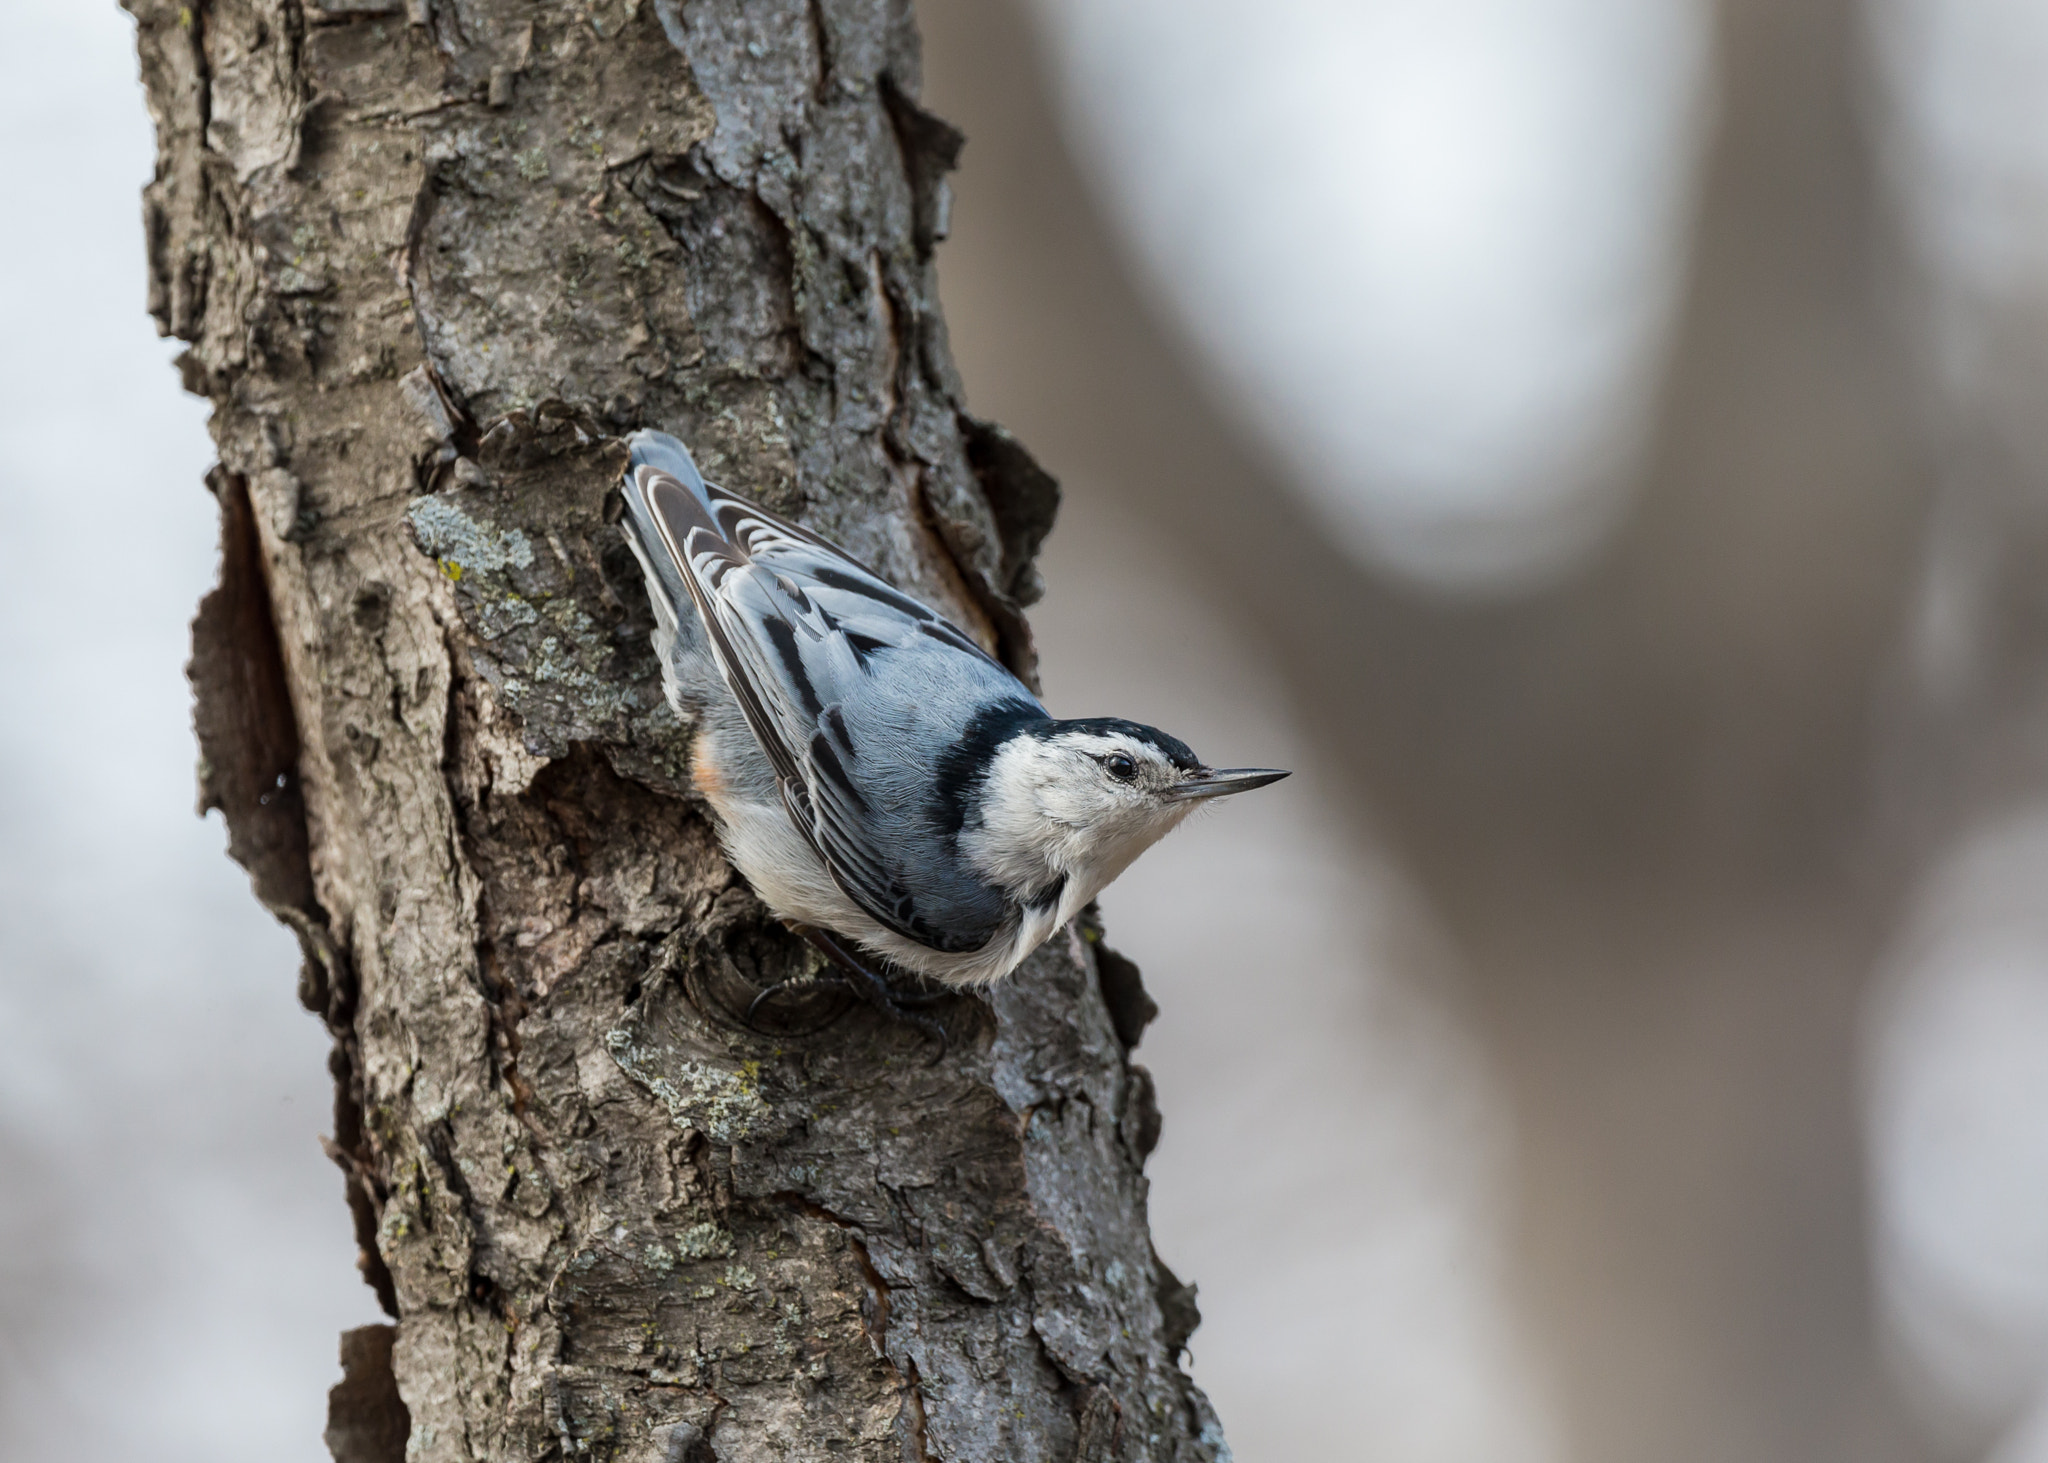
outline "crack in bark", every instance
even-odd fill
[[[1013,641],[1006,641],[996,615],[997,605],[980,573],[958,553],[946,530],[950,523],[933,505],[928,488],[929,469],[919,465],[910,468],[910,497],[916,521],[938,557],[943,579],[955,602],[970,613],[964,629],[1035,692],[1040,690],[1034,653],[1020,661],[1012,660],[1020,647]]]
[[[833,71],[831,40],[821,0],[807,0],[806,17],[813,45],[818,59],[817,76],[813,92],[813,101],[822,105],[828,101],[832,87]]]
[[[193,98],[198,115],[200,144],[202,149],[210,151],[205,142],[212,118],[211,94],[212,76],[206,41],[208,0],[191,0],[190,4],[181,6],[177,12],[178,23],[187,31],[195,61],[196,83]]]
[[[859,1225],[803,1195],[786,1190],[771,1197],[802,1213],[829,1222],[844,1232],[865,1283],[870,1303],[861,1309],[863,1328],[877,1359],[883,1363],[898,1390],[902,1407],[899,1423],[912,1447],[915,1463],[934,1463],[928,1448],[926,1411],[921,1381],[915,1360],[907,1357],[900,1368],[888,1351],[888,1336],[891,1312],[891,1288],[874,1264]]]
[[[904,1407],[909,1420],[907,1428],[908,1440],[914,1451],[912,1456],[915,1463],[936,1463],[929,1450],[928,1435],[928,1422],[919,1370],[914,1360],[908,1360],[905,1369]]]

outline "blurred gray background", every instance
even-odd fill
[[[1158,1247],[1202,1292],[1193,1363],[1243,1459],[1455,1463],[2048,1463],[2048,0],[924,0],[927,102],[969,133],[940,278],[971,405],[1014,428],[1067,487],[1036,622],[1054,711],[1156,720],[1216,760],[1294,765],[1299,776],[1176,834],[1104,898],[1112,940],[1140,961],[1164,1012],[1143,1045],[1168,1121],[1151,1169]],[[193,807],[185,623],[214,571],[203,405],[183,396],[145,313],[138,192],[154,156],[124,15],[103,0],[14,0],[0,57],[0,198],[0,968],[0,1457],[317,1460],[337,1330],[375,1318],[329,1163],[323,1034],[293,1000],[295,957]]]

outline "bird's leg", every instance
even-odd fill
[[[908,1008],[908,1003],[833,936],[827,932],[807,926],[799,929],[807,939],[841,969],[846,984],[857,994],[895,1021],[915,1027],[936,1039],[942,1057],[950,1044],[943,1027],[935,1020]],[[936,996],[912,997],[918,1004],[929,1004]]]
[[[915,1006],[927,1006],[944,999],[944,993],[900,994],[830,933],[808,925],[792,923],[788,927],[802,935],[837,968],[831,978],[895,1020],[915,1027],[938,1040],[942,1055],[949,1041],[941,1024],[908,1008]],[[747,1009],[748,1021],[767,997],[782,987],[780,983],[758,992]]]
[[[849,984],[862,983],[869,989],[884,995],[891,1007],[927,1007],[945,1000],[950,993],[942,991],[924,991],[902,992],[869,969],[861,959],[833,934],[808,926],[798,926],[797,930],[836,965],[853,977]]]

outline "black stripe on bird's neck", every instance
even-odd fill
[[[1054,724],[1042,707],[1020,696],[1001,699],[979,709],[954,743],[939,756],[935,770],[934,797],[940,830],[948,836],[957,836],[965,825],[970,804],[987,779],[991,765],[998,750],[1015,736]]]

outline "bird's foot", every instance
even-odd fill
[[[815,927],[791,924],[791,928],[802,935],[827,958],[832,968],[804,983],[839,984],[898,1023],[914,1027],[937,1040],[940,1058],[949,1049],[949,1039],[942,1024],[913,1008],[927,1007],[946,998],[944,992],[899,992],[851,952],[836,937]],[[791,982],[784,982],[761,989],[750,1002],[745,1016],[749,1024],[760,1005]]]

